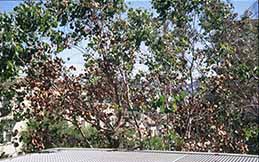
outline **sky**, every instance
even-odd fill
[[[71,48],[73,49],[68,50],[64,50],[60,55],[62,55],[62,58],[66,61],[66,65],[68,66],[72,65],[77,68],[77,73],[80,73],[78,72],[83,71],[84,59],[81,53],[75,49]],[[247,9],[257,0],[230,0],[230,1],[234,6],[234,12],[239,13],[237,14],[242,15],[246,9]],[[0,0],[0,12],[8,12],[12,11],[13,8],[23,1],[21,0]],[[152,0],[126,0],[126,4],[127,3],[129,7],[136,8],[141,8],[149,10],[151,9],[151,6],[150,1]],[[65,59],[69,57],[71,59],[68,61]]]
[[[254,1],[255,3],[255,0],[229,0],[234,4],[235,8],[235,12],[240,13],[242,13],[244,11],[253,4]],[[7,12],[12,10],[15,6],[22,2],[22,0],[0,0],[0,11],[7,11]],[[131,2],[131,6],[133,7],[137,7],[148,8],[150,7],[150,0],[126,0],[126,2]]]

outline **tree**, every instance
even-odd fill
[[[66,121],[72,124],[80,133],[84,141],[84,146],[93,147],[83,130],[83,125],[87,123],[94,127],[103,138],[107,139],[110,147],[124,147],[132,149],[158,148],[197,151],[238,152],[243,153],[253,149],[248,147],[246,142],[254,135],[249,136],[249,125],[256,126],[255,120],[247,120],[248,125],[243,124],[242,114],[247,106],[254,108],[259,106],[256,99],[258,92],[254,87],[258,71],[254,58],[256,42],[253,36],[258,33],[249,25],[250,21],[246,18],[238,22],[230,4],[219,0],[193,1],[188,0],[180,1],[165,1],[153,0],[152,3],[157,15],[138,9],[131,9],[125,10],[124,1],[53,1],[34,3],[28,2],[16,8],[13,16],[6,13],[5,17],[14,17],[18,27],[28,32],[24,33],[17,29],[11,37],[19,40],[22,51],[31,51],[29,59],[22,57],[21,65],[16,63],[19,58],[15,56],[10,60],[15,67],[23,67],[25,75],[16,85],[18,104],[14,111],[17,119],[29,119],[41,123],[46,117],[52,121]],[[73,74],[74,67],[65,68],[63,60],[57,54],[67,48],[76,48],[84,54],[85,62],[84,72],[77,76]],[[8,60],[3,60],[6,65],[4,78],[8,79],[18,72],[10,72],[7,64]],[[135,69],[138,63],[148,68],[147,72]],[[44,140],[38,140],[36,147],[44,148]],[[23,19],[27,19],[26,13],[33,16],[28,19],[28,24],[19,22]],[[87,41],[86,48],[77,45],[82,41]],[[16,38],[17,34],[25,34],[24,38],[20,39]],[[251,53],[251,57],[244,57],[245,52]],[[32,45],[28,44],[33,37]],[[154,128],[157,135],[152,134]],[[29,104],[24,103],[25,98]],[[121,16],[126,13],[126,18]],[[63,27],[68,27],[64,32]],[[144,47],[148,52],[143,52]],[[19,56],[24,53],[18,52]]]
[[[161,21],[167,26],[167,33],[173,34],[172,39],[177,41],[169,41],[169,43],[184,40],[181,47],[176,43],[172,45],[167,43],[159,54],[164,58],[172,55],[179,59],[183,58],[181,62],[189,62],[182,72],[188,76],[180,75],[191,82],[191,92],[193,92],[193,80],[199,80],[200,84],[200,89],[191,95],[179,116],[180,116],[180,123],[177,129],[183,131],[186,137],[187,149],[210,149],[215,151],[240,152],[247,151],[246,145],[244,141],[245,137],[243,121],[240,117],[245,106],[253,104],[257,108],[254,99],[258,94],[256,84],[259,78],[255,76],[258,68],[256,64],[255,54],[258,52],[255,46],[258,41],[256,35],[259,33],[251,26],[249,18],[238,22],[235,14],[231,10],[232,6],[220,1],[183,1],[179,2],[175,1],[152,1]],[[173,48],[167,54],[163,49],[169,49],[169,47]],[[183,57],[188,53],[190,61],[186,58]],[[171,52],[175,49],[181,49],[181,51]],[[186,113],[186,120],[183,120],[184,116]],[[245,50],[249,55],[244,55]],[[240,75],[245,75],[246,80]],[[200,75],[194,75],[195,71]],[[209,74],[214,71],[214,75]],[[257,126],[254,122],[252,125]],[[159,49],[156,46],[155,50]],[[242,90],[242,95],[239,94]],[[246,44],[243,42],[250,42]]]
[[[7,14],[1,14],[1,24],[3,27],[3,32],[1,32],[4,42],[2,42],[1,53],[3,53],[1,60],[2,65],[1,68],[1,79],[3,82],[15,78],[20,70],[26,75],[18,81],[29,83],[32,84],[26,88],[26,86],[22,87],[22,83],[18,82],[15,88],[18,90],[14,99],[19,105],[14,111],[18,120],[26,118],[30,119],[31,116],[23,116],[18,112],[19,108],[24,107],[24,101],[27,90],[34,86],[30,79],[33,79],[34,83],[40,79],[40,83],[44,80],[44,85],[49,86],[52,84],[50,79],[46,78],[40,78],[44,75],[50,75],[50,77],[54,77],[60,74],[62,61],[57,56],[58,53],[67,48],[71,47],[84,38],[85,39],[93,33],[98,33],[100,29],[99,25],[100,19],[108,21],[123,8],[123,3],[120,1],[116,1],[115,3],[99,1],[101,2],[81,2],[77,1],[73,2],[61,1],[37,2],[26,1],[15,8],[13,13]],[[48,69],[43,69],[45,73],[41,75],[39,71],[35,71],[35,69],[40,70],[42,64],[47,62],[49,63],[53,62],[54,68],[58,74],[51,73],[49,67],[45,67]],[[63,27],[69,27],[70,31],[64,31]],[[0,93],[4,93],[2,89]],[[48,72],[51,74],[45,74]]]

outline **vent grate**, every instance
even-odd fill
[[[248,156],[238,156],[230,155],[232,156],[224,155],[188,155],[184,157],[183,158],[178,160],[177,162],[259,162],[259,158],[255,156],[254,157]]]
[[[139,151],[133,152],[104,150],[98,149],[90,150],[92,149],[52,149],[46,151],[48,152],[40,153],[30,154],[10,159],[0,161],[1,162],[259,162],[258,157],[254,156],[232,155],[228,155],[222,154],[218,155],[199,153],[172,152],[165,152]]]

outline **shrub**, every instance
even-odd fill
[[[57,147],[88,147],[88,146],[84,141],[84,140],[79,131],[77,128],[71,125],[66,121],[53,121],[47,118],[39,122],[35,120],[29,120],[27,123],[27,129],[21,132],[21,138],[20,140],[23,144],[23,149],[21,149],[25,152],[36,152],[41,150],[42,149],[52,148]],[[96,129],[90,126],[87,126],[82,129],[85,134],[87,138],[93,146],[94,147],[107,147],[103,137],[99,135]]]

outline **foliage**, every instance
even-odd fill
[[[9,157],[9,155],[8,155],[4,152],[2,152],[0,156],[0,159],[4,159]]]
[[[165,132],[159,135],[153,136],[151,136],[144,140],[144,148],[148,150],[173,150],[171,151],[177,150],[177,151],[181,150],[181,146],[183,145],[183,139],[176,133],[170,130],[167,132]]]
[[[3,140],[3,132],[7,132],[5,133],[9,134],[10,139],[12,136],[12,127],[14,126],[15,122],[13,120],[9,119],[4,119],[6,120],[1,120],[0,123],[0,143],[6,143],[7,141],[6,142],[4,138]],[[9,140],[8,142],[10,142]]]
[[[140,9],[126,9],[123,1],[52,1],[36,3],[28,2],[16,7],[14,13],[6,14],[1,14],[0,21],[4,31],[0,35],[5,41],[0,51],[1,55],[2,70],[1,79],[5,81],[17,75],[20,68],[25,75],[15,85],[16,95],[14,100],[18,103],[13,112],[17,120],[29,119],[29,128],[24,136],[26,151],[33,151],[56,146],[69,146],[96,147],[109,147],[133,149],[151,149],[251,153],[257,148],[250,142],[255,140],[255,129],[258,125],[258,114],[250,112],[258,112],[258,89],[256,84],[258,80],[258,69],[256,57],[258,41],[255,37],[258,33],[253,21],[245,17],[241,20],[237,20],[236,16],[233,12],[232,5],[224,1],[216,0],[184,0],[180,1],[164,0],[153,0],[152,4],[157,13],[156,15]],[[79,75],[73,75],[74,67],[66,67],[64,62],[59,56],[63,50],[69,48],[76,48],[84,54],[85,67],[83,72]],[[85,123],[92,126],[93,131],[90,135],[84,130]],[[148,68],[146,72],[135,68],[140,64]],[[64,123],[67,122],[73,125],[68,131]],[[72,135],[76,141],[71,145],[69,140]],[[55,139],[61,139],[63,134],[65,143]],[[79,43],[86,43],[82,48]],[[72,129],[78,134],[74,136]]]
[[[82,141],[84,141],[84,137],[81,136],[80,132],[77,128],[70,124],[65,121],[59,120],[61,121],[54,121],[47,118],[45,118],[40,122],[33,120],[31,120],[27,122],[27,128],[21,132],[21,136],[20,139],[23,144],[23,151],[27,153],[30,152],[34,152],[43,149],[62,147],[89,147]],[[94,147],[105,147],[105,139],[101,136],[98,133],[96,129],[90,126],[86,126],[82,129],[85,134],[85,138],[89,140]]]

